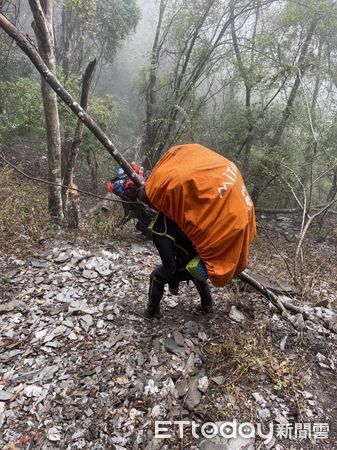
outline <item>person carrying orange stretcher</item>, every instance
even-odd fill
[[[241,175],[235,164],[217,153],[198,144],[186,144],[173,147],[158,161],[144,187],[139,190],[138,197],[140,201],[146,203],[159,212],[152,226],[153,239],[163,263],[151,273],[147,315],[160,318],[160,302],[164,292],[165,283],[169,285],[169,289],[172,294],[178,294],[180,281],[192,280],[198,290],[201,300],[201,309],[208,313],[212,306],[212,299],[207,278],[217,287],[224,286],[244,270],[248,262],[249,248],[256,234],[256,228],[254,208]]]

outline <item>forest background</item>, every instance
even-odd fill
[[[321,229],[328,212],[334,213],[337,191],[336,101],[337,97],[336,55],[337,7],[335,1],[213,0],[108,1],[104,0],[32,0],[20,2],[1,0],[0,9],[15,25],[35,42],[43,59],[73,96],[82,101],[90,114],[129,161],[136,160],[151,168],[168,148],[179,143],[198,142],[217,151],[235,162],[242,172],[256,207],[264,211],[299,212],[300,222],[296,254],[298,259],[305,236],[312,222],[319,222]],[[1,153],[12,163],[19,164],[31,175],[49,179],[48,207],[52,220],[62,223],[67,217],[67,193],[62,193],[61,184],[69,186],[75,181],[80,188],[104,195],[106,184],[117,166],[106,151],[57,98],[18,47],[1,30],[0,39],[0,131]]]

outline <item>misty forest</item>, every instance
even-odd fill
[[[191,450],[327,450],[336,448],[337,436],[337,32],[337,1],[327,0],[0,0],[0,448],[6,450],[32,449]]]

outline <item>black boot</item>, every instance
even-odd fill
[[[208,283],[207,281],[203,282],[204,281],[193,280],[196,287],[200,296],[201,303],[197,307],[198,310],[203,312],[206,313],[212,312],[213,306],[213,301]]]
[[[148,317],[160,319],[161,315],[160,310],[160,302],[164,292],[164,287],[165,283],[162,280],[158,274],[158,268],[152,272],[150,276],[149,299],[146,310],[146,314]]]
[[[161,317],[160,307],[161,306],[152,304],[149,302],[147,305],[146,311],[146,315],[151,318],[153,318],[160,319]]]

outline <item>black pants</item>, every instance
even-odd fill
[[[163,296],[164,292],[165,285],[168,284],[168,280],[165,275],[166,271],[162,265],[161,265],[152,272],[150,276],[149,299],[149,304],[153,308],[159,308],[160,302]],[[177,283],[181,281],[187,281],[191,280],[194,284],[200,296],[202,306],[208,306],[212,303],[212,299],[210,289],[207,281],[201,281],[194,279],[186,269],[182,268],[182,269],[177,271],[177,275],[175,276],[175,280]]]

